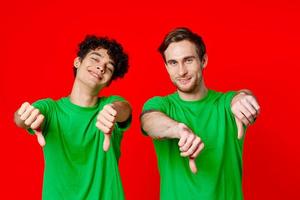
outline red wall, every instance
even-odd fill
[[[300,44],[299,15],[300,6],[298,1],[281,1],[267,0],[262,2],[258,0],[246,1],[192,1],[175,0],[171,1],[154,0],[148,1],[88,1],[74,2],[76,1],[10,1],[2,2],[0,16],[1,32],[0,103],[0,132],[2,136],[0,142],[1,161],[0,170],[0,199],[40,199],[42,186],[43,164],[43,154],[35,138],[13,125],[13,113],[24,100],[31,102],[41,98],[50,97],[55,99],[69,94],[73,82],[72,65],[75,56],[77,44],[87,34],[107,35],[121,42],[130,56],[130,69],[125,78],[114,83],[103,94],[119,94],[128,99],[134,108],[132,127],[125,135],[122,145],[122,156],[120,162],[120,169],[127,199],[159,199],[159,178],[153,146],[150,139],[142,135],[138,118],[143,104],[149,97],[171,93],[175,90],[170,82],[161,58],[156,50],[165,34],[174,27],[186,26],[202,35],[207,45],[209,60],[205,73],[206,84],[211,88],[219,91],[236,90],[243,88],[250,88],[258,98],[262,109],[261,115],[254,126],[249,128],[244,147],[244,175],[243,184],[245,200],[274,199],[299,199],[300,166],[299,131],[297,124],[299,120],[299,72],[299,48]]]

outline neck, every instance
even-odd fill
[[[100,89],[94,90],[87,86],[83,84],[80,84],[78,80],[75,77],[75,79],[72,90],[70,96],[70,101],[74,104],[83,107],[91,107],[97,104],[99,91]]]
[[[207,87],[206,87],[204,82],[202,80],[202,83],[192,91],[190,92],[183,92],[179,90],[177,90],[180,97],[182,99],[186,101],[195,101],[199,100],[203,98],[207,95],[208,90]]]

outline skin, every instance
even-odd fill
[[[110,83],[114,70],[114,63],[107,53],[106,49],[99,48],[95,50],[91,50],[82,60],[78,57],[74,59],[74,65],[77,69],[77,73],[70,96],[70,100],[72,103],[82,107],[90,107],[96,105],[99,92]],[[104,151],[108,151],[110,144],[110,137],[116,122],[123,122],[127,120],[131,114],[131,106],[126,102],[120,102],[118,101],[111,104],[106,105],[99,113],[97,117],[96,127],[103,132],[105,136],[103,146]],[[46,143],[42,133],[42,124],[44,120],[44,117],[39,110],[35,108],[27,102],[24,102],[16,112],[14,117],[16,125],[24,129],[32,128],[37,136],[39,144],[43,147]]]
[[[172,42],[164,52],[165,60],[165,65],[171,80],[176,87],[180,98],[186,101],[194,101],[199,100],[206,96],[208,90],[205,84],[202,71],[207,66],[208,58],[205,54],[200,60],[195,44],[187,40],[176,42]],[[157,111],[144,113],[141,118],[142,127],[152,138],[178,138],[179,140],[178,146],[180,151],[180,155],[184,157],[189,157],[189,162],[190,168],[193,173],[197,173],[197,167],[195,163],[195,160],[205,146],[200,137],[195,134],[188,126],[172,119],[162,113]],[[238,129],[238,139],[242,138],[244,133],[243,126],[244,125],[248,126],[249,124],[253,123],[259,113],[260,109],[255,97],[247,90],[241,90],[232,100],[231,108],[236,120]]]

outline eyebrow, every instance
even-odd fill
[[[97,52],[91,52],[91,56],[92,54],[95,55],[96,55],[100,57],[103,57],[103,55]],[[115,63],[111,61],[108,62],[115,67]]]
[[[167,63],[174,62],[178,62],[174,59],[169,59],[171,60],[167,60]]]
[[[97,55],[97,56],[102,57],[104,56],[97,52],[91,52],[91,54]]]
[[[186,56],[188,57],[184,57],[183,60],[186,60],[192,58],[197,58],[194,56]]]

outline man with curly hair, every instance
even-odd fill
[[[76,200],[89,199],[115,200],[124,199],[124,195],[118,168],[118,160],[120,156],[120,144],[123,133],[129,126],[131,121],[131,107],[127,101],[119,96],[98,96],[100,91],[105,87],[109,85],[111,81],[124,76],[128,69],[128,57],[120,44],[113,40],[107,38],[94,36],[88,36],[79,45],[79,49],[77,56],[74,60],[74,66],[75,78],[72,90],[69,96],[56,100],[49,99],[44,99],[37,101],[31,105],[27,102],[23,103],[19,109],[15,112],[15,123],[20,127],[28,130],[37,135],[39,144],[43,147],[45,162],[43,192],[43,199],[47,200],[51,199],[55,200],[60,199]]]

